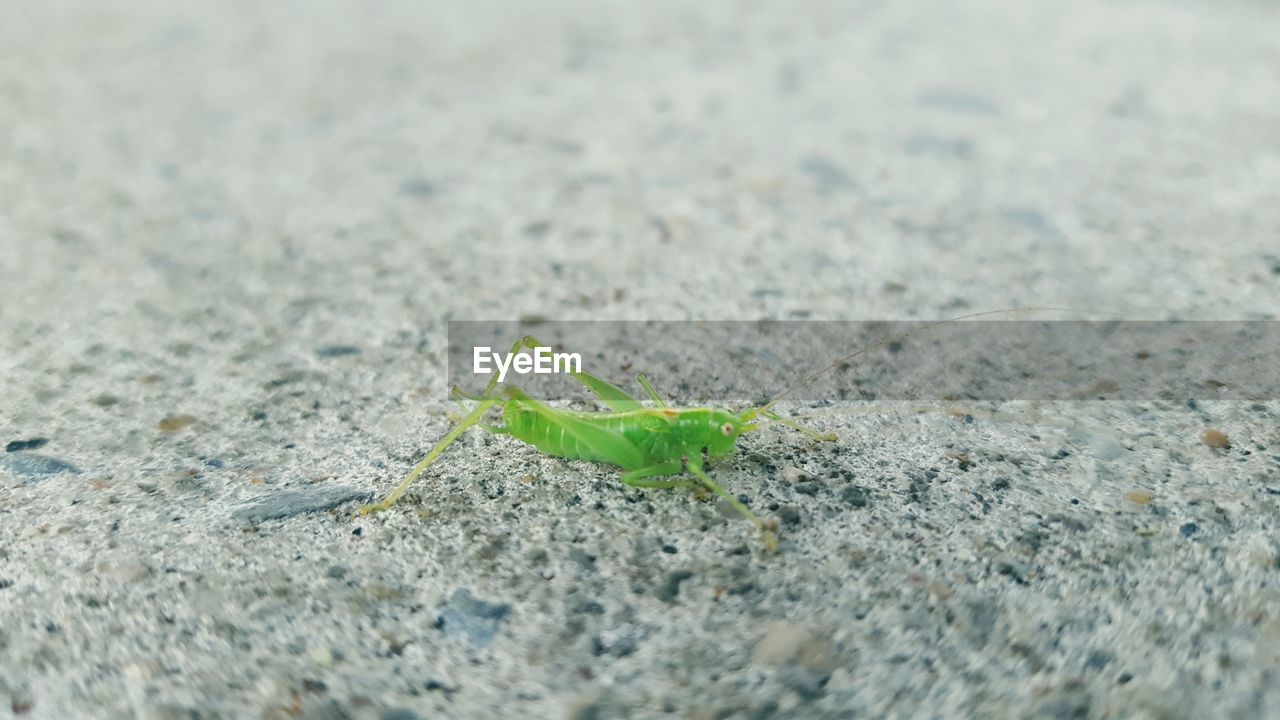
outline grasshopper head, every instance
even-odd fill
[[[723,456],[731,453],[738,437],[744,432],[746,423],[741,416],[725,410],[710,410],[708,417],[708,422],[711,428],[707,448],[708,453],[714,456]]]

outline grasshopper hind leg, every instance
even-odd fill
[[[411,471],[398,486],[381,501],[361,507],[359,514],[365,515],[386,510],[393,506],[408,489],[415,480],[459,437],[469,428],[480,423],[485,414],[494,406],[501,402],[501,398],[489,397],[478,403],[467,416],[460,421]]]

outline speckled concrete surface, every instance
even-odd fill
[[[790,433],[753,435],[715,476],[783,523],[782,551],[767,557],[731,513],[683,493],[628,490],[609,467],[547,458],[504,438],[469,436],[394,511],[367,519],[353,514],[361,499],[385,492],[448,426],[443,360],[447,318],[933,318],[1004,306],[1067,304],[1139,318],[1274,319],[1280,300],[1280,9],[1267,2],[994,2],[944,3],[496,3],[3,3],[0,42],[0,439],[11,446],[0,459],[0,715],[41,718],[940,717],[1274,717],[1280,713],[1280,435],[1277,403],[1112,402],[1004,409],[1012,419],[961,421],[945,413],[852,415],[819,421],[842,442],[815,446]],[[1206,427],[1227,433],[1229,449],[1202,442]]]

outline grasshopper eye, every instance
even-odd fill
[[[725,423],[720,428],[722,433],[726,436],[732,436],[734,433],[734,426],[730,423]]]

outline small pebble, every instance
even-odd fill
[[[0,456],[0,470],[6,470],[21,477],[27,478],[29,483],[54,475],[65,473],[78,474],[82,471],[74,465],[57,458],[29,452],[17,452]]]
[[[1028,563],[1012,555],[1006,555],[996,564],[996,568],[999,574],[1011,578],[1016,582],[1024,585],[1028,583],[1028,577],[1031,567]]]
[[[595,561],[596,557],[586,552],[580,548],[574,547],[569,550],[568,555],[569,559],[577,565],[580,573],[586,575],[594,573],[596,569]]]
[[[692,572],[687,570],[677,570],[669,573],[660,587],[657,592],[658,599],[667,603],[672,603],[679,595],[681,583],[694,576]]]
[[[797,493],[809,496],[815,496],[821,491],[821,486],[819,483],[809,482],[795,484],[794,488]]]
[[[808,478],[808,474],[799,468],[794,466],[788,466],[781,469],[781,475],[783,480],[790,483],[795,483]]]
[[[1087,655],[1084,666],[1088,669],[1097,669],[1099,670],[1104,668],[1115,660],[1114,654],[1104,650],[1093,650]]]
[[[1126,494],[1126,499],[1135,504],[1140,505],[1145,505],[1151,502],[1154,498],[1153,494],[1145,490],[1134,490]]]
[[[401,196],[423,198],[434,195],[438,190],[437,185],[426,178],[418,177],[410,177],[405,179],[400,183],[399,190]]]
[[[753,659],[760,664],[782,666],[794,665],[825,674],[835,666],[836,656],[834,648],[827,639],[791,622],[779,620],[769,624],[753,651]]]
[[[1211,448],[1218,449],[1229,449],[1231,446],[1228,436],[1224,433],[1215,429],[1207,429],[1202,434],[1200,438],[1203,443]]]
[[[422,716],[409,708],[399,707],[386,710],[381,716],[381,720],[422,720]]]
[[[497,633],[499,626],[511,611],[512,606],[507,603],[491,603],[474,597],[467,588],[458,588],[451,596],[449,600],[439,613],[435,627],[447,635],[464,636],[472,647],[480,647],[488,644]]]
[[[868,506],[869,500],[869,496],[866,490],[860,487],[855,486],[845,487],[841,494],[841,500],[847,504],[853,507],[859,508]]]
[[[1255,566],[1268,569],[1280,569],[1280,547],[1262,537],[1256,537],[1247,543],[1243,551],[1244,559]]]
[[[371,497],[372,493],[341,485],[322,485],[299,489],[282,490],[238,506],[232,513],[233,518],[243,523],[254,524],[267,520],[285,518],[300,514],[327,510],[352,501],[368,501]]]
[[[798,507],[788,505],[780,507],[777,512],[779,518],[783,524],[791,526],[800,524],[802,517]]]
[[[951,588],[944,582],[937,580],[933,580],[926,585],[926,591],[931,595],[940,600],[944,601],[950,598],[953,594]]]
[[[115,563],[104,563],[98,566],[99,572],[106,578],[120,585],[125,585],[135,583],[152,575],[152,570],[140,561],[134,560],[126,560]]]
[[[332,345],[318,348],[316,352],[317,357],[324,359],[355,355],[360,354],[362,350],[358,347],[349,345]]]
[[[311,659],[314,664],[320,667],[328,667],[332,665],[334,660],[332,652],[328,647],[321,646],[313,649],[311,653]]]
[[[5,448],[5,452],[12,452],[39,449],[49,442],[48,438],[39,437],[30,439],[9,441]]]
[[[795,692],[804,700],[811,701],[820,697],[825,693],[824,688],[825,678],[808,668],[796,666],[788,666],[780,670],[777,675],[778,680],[786,687]]]
[[[1109,435],[1097,434],[1093,434],[1090,438],[1089,444],[1092,454],[1097,460],[1107,461],[1118,459],[1123,454],[1124,448],[1115,438]]]
[[[792,623],[785,621],[775,621],[768,626],[753,651],[753,656],[756,661],[767,664],[780,664],[793,660],[799,653],[804,644],[808,639],[808,634],[801,628]]]
[[[162,432],[178,432],[190,426],[196,421],[195,417],[188,415],[171,415],[161,419],[157,425],[157,429]]]
[[[803,161],[800,165],[801,172],[808,176],[820,191],[858,191],[858,186],[844,170],[827,159],[816,156],[811,156]]]

